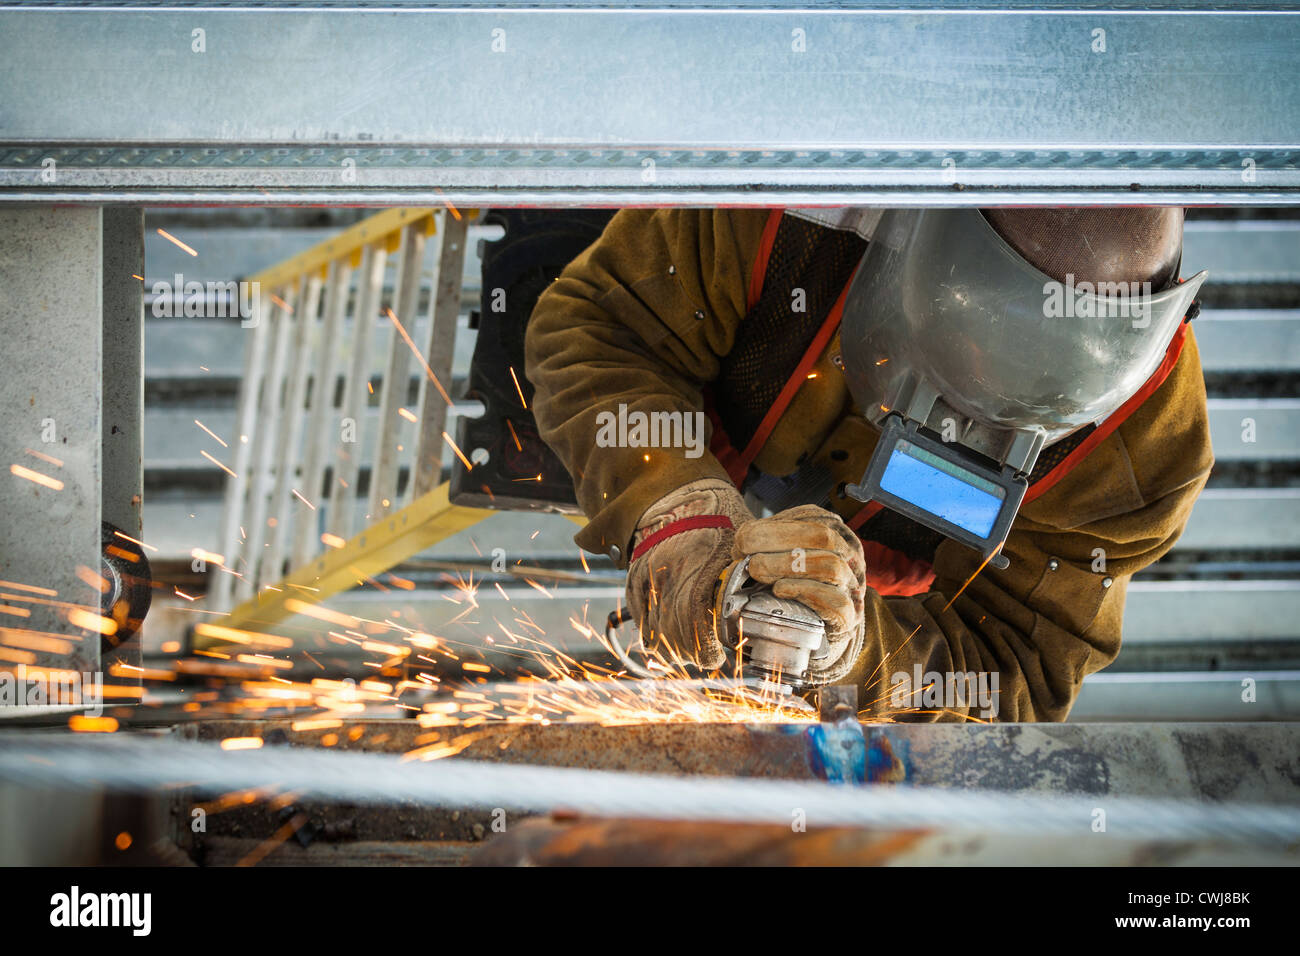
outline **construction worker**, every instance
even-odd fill
[[[647,644],[714,670],[725,662],[716,602],[720,576],[747,556],[751,578],[817,612],[827,635],[808,666],[807,685],[857,683],[865,711],[908,719],[1065,720],[1084,677],[1109,665],[1119,652],[1126,583],[1173,546],[1212,467],[1205,394],[1195,340],[1186,321],[1204,274],[1180,280],[1183,213],[1180,209],[849,210],[624,209],[540,297],[527,330],[527,367],[540,434],[567,465],[588,523],[574,540],[628,568],[626,599]],[[707,452],[691,440],[689,421],[707,421]],[[975,674],[992,695],[960,692]]]

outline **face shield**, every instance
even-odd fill
[[[1153,289],[1150,282],[1092,282],[1092,275],[1055,278],[1039,270],[1006,241],[978,209],[894,210],[884,213],[847,296],[841,328],[843,367],[852,395],[867,418],[881,428],[881,439],[863,480],[847,492],[862,501],[876,500],[993,558],[1003,542],[1028,485],[1027,479],[1042,448],[1083,426],[1104,420],[1136,393],[1156,370],[1206,275],[1204,271],[1182,283]],[[1061,245],[1087,238],[1065,236]]]

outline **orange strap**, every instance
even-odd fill
[[[1119,426],[1162,385],[1176,364],[1186,341],[1187,325],[1185,321],[1173,337],[1161,364],[1138,391],[1113,414],[1106,419],[1075,449],[1054,468],[1031,485],[1024,499],[1025,505],[1048,491]],[[928,562],[908,558],[899,552],[874,542],[864,541],[864,551],[867,561],[867,583],[883,595],[910,596],[928,591],[934,580],[934,570]],[[874,501],[868,503],[846,523],[856,531],[883,508],[882,503]]]
[[[705,409],[712,426],[710,451],[720,463],[738,489],[747,475],[749,463],[733,445],[717,412],[707,387],[704,396]],[[784,214],[784,208],[775,208],[770,210],[761,238],[752,270],[747,296],[747,313],[755,308],[760,300],[771,255],[777,233]]]
[[[751,311],[759,303],[771,254],[784,210],[779,207],[771,210],[763,232],[753,268],[748,292],[747,311]]]
[[[925,593],[930,589],[936,576],[932,565],[927,561],[910,558],[901,552],[874,541],[863,540],[863,547],[866,570],[866,584],[882,596],[912,596]]]
[[[853,530],[857,530],[868,520],[883,508],[882,502],[872,501],[867,503],[850,519],[845,523]]]
[[[804,384],[811,369],[826,348],[840,324],[844,305],[858,267],[854,271],[796,368],[767,412],[748,444],[733,463],[737,471],[728,470],[729,475],[737,486],[744,478],[750,465],[759,453],[799,389]]]

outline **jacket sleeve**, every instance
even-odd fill
[[[1021,510],[1003,550],[1012,563],[1005,571],[981,570],[979,554],[950,540],[939,547],[935,561],[936,579],[932,592],[915,598],[882,598],[870,591],[867,604],[867,648],[850,677],[862,687],[865,710],[906,720],[1060,721],[1066,719],[1085,676],[1106,667],[1119,653],[1126,586],[1134,573],[1162,557],[1177,541],[1213,465],[1203,380],[1196,345],[1190,331],[1181,356],[1163,385],[1057,484]]]
[[[573,477],[580,507],[590,521],[574,540],[589,551],[609,553],[621,567],[626,565],[628,543],[644,510],[665,494],[696,479],[727,476],[708,448],[710,434],[703,417],[703,387],[718,376],[720,358],[728,353],[747,308],[747,294],[768,211],[760,209],[626,209],[613,216],[600,238],[572,262],[540,297],[530,319],[526,337],[526,375],[535,388],[534,411],[541,437],[558,455]],[[691,416],[690,444],[668,448],[619,447],[601,427],[617,417],[621,405],[627,413],[680,413]]]

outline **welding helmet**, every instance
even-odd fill
[[[881,428],[881,441],[861,482],[847,489],[855,498],[879,501],[994,557],[1004,540],[1041,449],[1085,425],[1106,419],[1137,393],[1159,365],[1207,273],[1179,282],[1182,210],[1146,209],[981,210],[975,209],[890,210],[882,216],[846,297],[841,328],[843,367],[851,393],[865,416]]]

